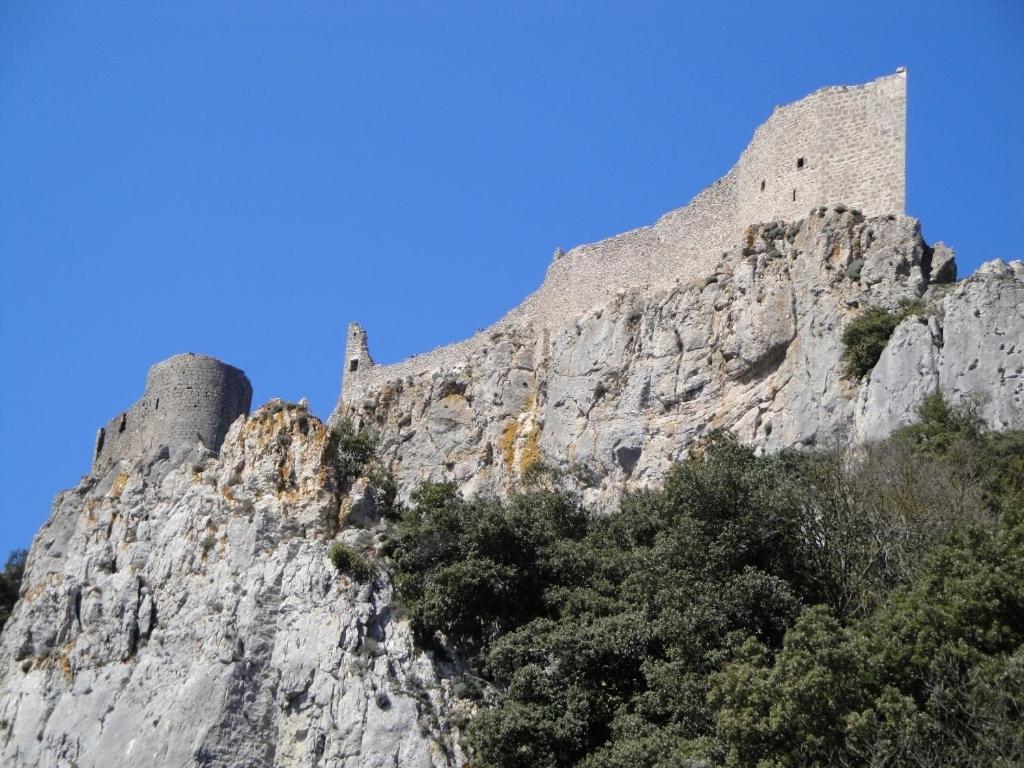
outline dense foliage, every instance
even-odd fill
[[[347,575],[354,580],[364,582],[373,578],[374,572],[374,567],[367,557],[350,546],[340,542],[334,542],[328,550],[328,557],[338,571]]]
[[[450,485],[423,486],[401,518],[387,547],[401,593],[420,640],[453,642],[497,691],[496,704],[475,716],[466,735],[475,766],[606,768],[632,766],[1018,765],[1024,758],[1024,506],[1022,502],[1024,435],[986,432],[970,407],[951,409],[937,396],[924,405],[921,423],[880,444],[862,449],[760,456],[720,434],[672,470],[662,490],[630,494],[614,514],[587,516],[575,495],[549,485],[528,490],[505,503],[462,500]]]
[[[374,497],[380,511],[386,515],[391,514],[397,490],[393,479],[381,463],[378,453],[378,435],[370,430],[357,428],[350,419],[344,417],[337,420],[330,429],[330,440],[335,466],[340,482],[346,486],[359,477],[365,476],[374,488]]]
[[[3,570],[0,574],[0,631],[2,629],[9,617],[18,598],[27,554],[25,550],[13,550],[9,555]]]
[[[895,313],[876,306],[868,307],[850,322],[843,332],[842,341],[844,348],[842,360],[844,375],[851,379],[859,379],[868,374],[878,361],[885,347],[899,323],[910,314],[921,309],[917,303],[905,303]]]
[[[371,464],[375,457],[376,447],[375,435],[366,430],[359,431],[349,418],[341,418],[331,427],[330,438],[334,451],[336,468],[343,482],[348,482],[360,476]]]

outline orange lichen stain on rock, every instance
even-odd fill
[[[25,602],[31,602],[37,599],[51,587],[58,588],[61,581],[60,574],[49,574],[45,579],[29,586],[25,591],[21,598]]]
[[[532,466],[541,460],[541,453],[539,443],[541,430],[535,425],[526,438],[525,443],[520,453],[520,472],[525,472]]]
[[[58,671],[67,684],[74,681],[74,669],[71,664],[70,657],[76,646],[76,640],[69,640],[59,648],[53,650],[45,655],[34,658],[32,662],[32,668],[36,670]]]
[[[498,447],[508,467],[511,468],[514,466],[515,453],[515,445],[518,435],[518,421],[513,418],[503,431],[501,436],[498,441]]]
[[[124,473],[119,473],[116,477],[112,485],[109,495],[116,498],[120,497],[127,485],[129,479],[129,475]]]

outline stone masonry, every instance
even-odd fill
[[[349,326],[341,396],[335,413],[383,385],[430,370],[446,369],[463,363],[491,343],[492,338],[512,328],[533,325],[537,331],[554,332],[593,307],[606,303],[625,290],[661,290],[705,276],[750,225],[775,219],[797,220],[813,208],[843,203],[870,216],[903,214],[905,197],[906,71],[902,69],[864,85],[826,87],[792,104],[776,108],[768,120],[756,129],[753,139],[729,173],[696,196],[687,206],[667,213],[654,224],[595,243],[557,252],[540,288],[494,324],[466,340],[390,365],[375,365],[368,350],[366,331],[355,322]]]
[[[248,415],[251,404],[252,387],[244,372],[211,357],[188,353],[177,355],[152,366],[148,372],[145,391],[141,399],[124,412],[113,418],[98,432],[91,473],[98,475],[120,460],[141,458],[166,447],[173,458],[200,445],[211,451],[218,451],[229,427],[239,415]]]

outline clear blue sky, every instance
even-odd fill
[[[346,322],[355,318],[368,327],[374,356],[386,363],[466,336],[499,317],[539,284],[553,251],[651,222],[726,172],[773,105],[794,100],[823,85],[861,82],[909,67],[908,207],[930,238],[956,247],[963,274],[990,257],[1024,257],[1024,3],[1014,2],[575,2],[21,2],[0,3],[0,387],[0,558],[12,547],[28,545],[58,489],[72,486],[88,468],[96,429],[141,395],[148,365],[184,350],[212,354],[246,370],[254,385],[256,405],[274,396],[309,399],[316,413],[326,418],[338,393]]]

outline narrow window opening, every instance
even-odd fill
[[[160,401],[159,398],[157,398],[155,404],[155,409],[153,410],[158,410]]]
[[[760,191],[763,192],[765,191],[766,184],[765,180],[762,180],[760,184]]]
[[[797,161],[797,169],[800,169],[804,168],[805,164],[805,159],[804,157],[800,157]]]
[[[125,432],[127,419],[126,418],[126,414],[123,413],[120,422],[118,432],[121,433]]]
[[[351,359],[349,366],[349,372],[357,372],[359,362],[358,359]]]
[[[792,200],[795,201],[796,201],[797,197],[795,188],[794,190],[793,188],[792,195]]]

